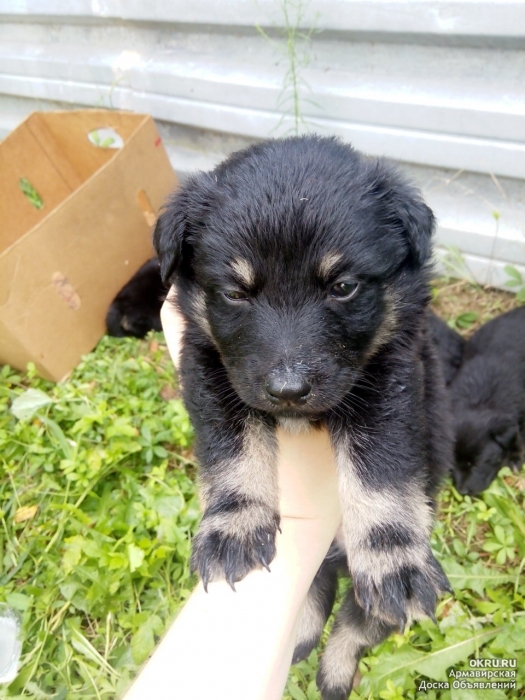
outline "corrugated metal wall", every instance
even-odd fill
[[[293,126],[290,80],[284,79],[291,66],[283,37],[284,11],[287,7],[293,20],[299,6],[303,9],[302,30],[315,27],[309,43],[298,39],[301,128],[339,135],[364,151],[398,160],[423,190],[439,219],[438,242],[442,250],[449,246],[460,247],[467,270],[480,282],[500,285],[507,279],[502,268],[508,261],[525,272],[525,1],[343,0],[137,0],[0,0],[0,136],[4,136],[32,110],[74,106],[107,106],[151,113],[158,121],[175,169],[181,173],[211,166],[229,152],[252,140],[287,133]]]

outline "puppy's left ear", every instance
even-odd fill
[[[429,261],[432,249],[432,237],[434,233],[436,222],[432,210],[427,206],[418,190],[411,186],[404,183],[400,191],[394,194],[398,214],[408,241],[410,251],[409,256],[414,267],[420,267]]]
[[[163,208],[155,226],[153,234],[153,244],[160,262],[160,272],[163,283],[167,285],[171,282],[173,277],[187,265],[191,265],[192,249],[192,244],[196,236],[203,227],[206,214],[209,210],[213,199],[212,180],[208,173],[201,173],[191,178],[169,198]]]
[[[390,225],[403,235],[408,246],[408,258],[412,265],[417,268],[428,262],[432,249],[432,237],[434,233],[436,221],[432,211],[425,203],[419,190],[407,182],[403,176],[395,169],[381,161],[380,162],[383,169],[382,194],[385,200],[389,204],[390,218]]]

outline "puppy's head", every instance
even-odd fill
[[[475,495],[486,489],[496,476],[499,470],[515,447],[520,432],[514,416],[497,413],[489,409],[466,409],[462,414],[456,426],[455,462],[453,470],[453,476],[456,487],[462,494]]]
[[[414,328],[427,301],[428,262],[434,221],[431,211],[393,169],[381,161],[367,159],[337,140],[313,136],[263,142],[233,155],[212,172],[194,177],[171,198],[157,224],[154,239],[164,280],[177,284],[180,307],[189,321],[199,326],[218,350],[235,391],[248,405],[282,415],[316,415],[336,405],[348,393],[371,356],[403,329]]]

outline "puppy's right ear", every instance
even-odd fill
[[[207,173],[202,173],[191,178],[169,198],[162,210],[155,227],[153,235],[153,244],[159,259],[161,277],[164,284],[169,284],[174,276],[181,268],[183,264],[190,263],[192,243],[204,225],[205,218],[214,197],[213,185],[216,181]]]
[[[186,199],[184,191],[179,190],[172,196],[163,208],[157,220],[153,235],[153,244],[159,260],[161,277],[164,284],[168,284],[182,261],[182,252],[186,229]]]

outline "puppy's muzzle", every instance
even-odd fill
[[[305,378],[295,374],[272,374],[266,379],[265,386],[265,392],[267,397],[271,403],[277,406],[296,406],[305,404],[311,392],[311,385]]]

